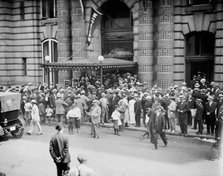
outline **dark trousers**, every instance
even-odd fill
[[[214,116],[207,116],[206,119],[207,128],[207,132],[209,135],[211,131],[211,134],[214,134],[214,131],[216,119]]]
[[[203,120],[197,120],[198,126],[198,133],[204,134],[203,133]]]
[[[181,131],[181,132],[183,135],[187,135],[187,129],[188,121],[188,117],[186,116],[180,116],[179,114],[179,123]]]
[[[162,139],[164,144],[167,145],[167,139],[165,133],[166,132],[161,132],[157,133],[159,132],[154,132],[153,135],[154,139],[153,144],[154,142],[155,149],[157,149],[158,139],[158,133],[160,135],[161,139]]]
[[[194,129],[197,129],[197,123],[198,123],[196,118],[194,118]]]
[[[63,176],[63,173],[69,170],[70,168],[69,167],[69,163],[55,163],[57,168],[57,176]]]
[[[136,126],[140,127],[140,117],[141,113],[135,113],[135,116]]]

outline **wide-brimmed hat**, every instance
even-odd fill
[[[37,102],[34,98],[32,101],[31,99],[31,103],[33,103],[37,104]]]
[[[197,102],[199,103],[203,101],[200,99],[196,99],[196,103]]]
[[[92,104],[94,104],[98,103],[98,100],[94,100],[93,99]]]
[[[215,98],[213,96],[209,96],[208,99],[209,100],[213,100]]]
[[[199,83],[196,83],[194,87],[197,88],[201,87],[200,86]]]

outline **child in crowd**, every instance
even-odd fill
[[[48,122],[48,124],[49,126],[54,112],[52,108],[51,109],[49,104],[47,104],[46,113],[46,118]]]

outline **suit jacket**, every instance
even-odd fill
[[[142,106],[141,105],[141,101],[138,99],[137,99],[134,105],[134,110],[135,114],[140,114],[141,112]]]
[[[161,113],[158,115],[156,115],[156,121],[155,125],[157,133],[162,133],[162,132],[165,128],[165,118],[163,114]]]
[[[208,115],[212,117],[213,116],[214,117],[215,116],[215,112],[217,105],[217,103],[216,102],[212,102],[211,107],[209,103],[210,102],[207,102],[205,108],[206,112],[211,114]]]
[[[55,162],[57,157],[61,157],[62,158],[61,162],[64,163],[70,163],[71,159],[69,151],[69,140],[67,136],[60,132],[56,133],[58,134],[53,135],[50,141],[49,150],[51,156],[54,160]]]
[[[64,101],[60,98],[55,101],[56,109],[56,114],[65,114],[64,104],[66,106],[68,106],[65,101]]]
[[[188,110],[189,112],[188,104],[185,100],[182,104],[180,101],[177,105],[177,111],[179,116],[179,117],[184,118],[188,117]],[[178,110],[182,111],[183,112],[179,112]]]
[[[204,108],[202,104],[201,104],[197,106],[197,108],[195,116],[196,120],[203,120],[203,116]]]

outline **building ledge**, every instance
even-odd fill
[[[49,18],[45,19],[42,19],[40,23],[41,23],[42,26],[49,25],[57,25],[57,18]]]
[[[211,12],[213,10],[213,6],[210,4],[203,4],[201,5],[193,5],[185,8],[186,13],[201,12]]]

